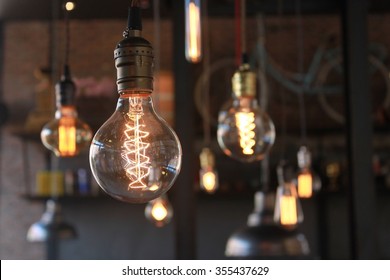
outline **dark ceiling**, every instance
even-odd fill
[[[0,0],[0,20],[6,21],[11,20],[46,20],[60,17],[61,13],[61,5],[64,0]],[[131,0],[74,0],[77,6],[76,10],[72,12],[72,18],[81,19],[107,19],[124,18],[128,15],[126,11]],[[249,15],[261,12],[268,14],[278,13],[278,7],[282,7],[283,14],[288,14],[295,13],[297,0],[247,0],[247,10]],[[354,1],[352,0],[300,0],[301,9],[302,13],[309,14],[320,14],[339,13],[343,1]],[[234,0],[208,0],[208,12],[210,16],[228,16],[230,17],[234,15]],[[174,5],[184,5],[184,0],[160,0],[161,17],[170,17],[174,9]],[[390,12],[390,0],[367,0],[370,12]],[[146,17],[152,17],[152,12],[153,0],[139,0],[145,6],[143,14]]]
[[[43,20],[55,17],[61,14],[61,4],[64,0],[0,0],[0,19],[5,20]],[[127,13],[126,10],[131,0],[75,0],[77,6],[76,10],[72,13],[72,18],[83,19],[120,18],[126,17]],[[249,14],[253,14],[261,11],[265,13],[276,13],[278,5],[282,3],[284,13],[290,13],[295,11],[295,1],[291,0],[247,0],[247,9]],[[333,13],[339,10],[340,0],[301,0],[301,5],[303,13]],[[208,0],[208,13],[212,16],[233,16],[234,12],[234,0]],[[164,18],[171,16],[174,5],[184,5],[184,0],[160,0],[161,14]],[[152,10],[153,0],[141,0],[145,7],[144,16],[152,16]]]

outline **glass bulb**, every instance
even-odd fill
[[[185,14],[186,34],[186,38],[185,42],[186,46],[185,51],[186,58],[189,62],[196,63],[201,60],[201,15],[200,0],[185,0]]]
[[[78,118],[76,110],[74,106],[59,106],[55,114],[55,118],[44,126],[41,132],[41,140],[45,147],[54,152],[56,156],[65,157],[76,156],[85,148],[89,145],[92,137],[92,131],[88,125]]]
[[[211,168],[209,169],[201,169],[200,172],[200,185],[201,189],[205,191],[210,194],[215,193],[218,188],[218,176],[217,171]]]
[[[138,93],[121,95],[118,101],[116,110],[97,132],[94,137],[90,149],[90,163],[93,175],[100,186],[106,193],[119,200],[132,203],[145,203],[158,197],[170,189],[180,171],[182,151],[179,141],[175,133],[162,118],[157,115],[153,107],[152,99],[149,93]]]
[[[284,227],[293,229],[300,223],[303,221],[303,214],[298,196],[297,195],[296,186],[292,183],[285,183],[282,185],[277,187],[276,199],[274,215],[274,221]]]
[[[156,226],[161,227],[167,224],[171,221],[173,214],[173,210],[171,205],[166,195],[163,195],[149,202],[146,206],[145,210],[145,214],[146,218]]]
[[[301,198],[308,198],[312,197],[314,191],[319,191],[321,187],[321,181],[319,177],[311,170],[311,154],[309,150],[306,146],[301,146],[297,154],[298,164],[300,170],[298,171],[297,178],[298,196]]]
[[[275,139],[275,130],[273,122],[267,114],[261,110],[257,103],[257,99],[241,97],[233,100],[232,105],[225,109],[222,109],[219,114],[217,135],[219,144],[225,154],[240,161],[251,162],[262,160],[273,144]]]

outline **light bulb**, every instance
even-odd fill
[[[303,198],[308,198],[312,197],[314,191],[318,191],[321,187],[321,181],[317,175],[311,170],[311,154],[307,147],[301,146],[297,154],[299,170],[297,176],[298,197]]]
[[[166,195],[162,195],[162,196],[155,199],[149,202],[146,206],[145,210],[145,214],[146,218],[156,226],[161,227],[167,224],[171,221],[173,214],[173,210],[171,205]]]
[[[220,111],[218,121],[217,139],[220,146],[225,154],[240,161],[251,162],[262,160],[273,144],[275,139],[275,129],[272,121],[266,112],[262,111],[258,104],[256,97],[256,77],[255,72],[251,71],[248,64],[243,64],[234,75],[232,79],[233,89],[233,101],[227,106]]]
[[[200,163],[201,167],[200,172],[200,185],[201,189],[208,193],[212,194],[213,193],[218,189],[218,174],[214,167],[215,165],[215,158],[212,152],[209,148],[203,148],[203,149],[200,155]]]
[[[303,213],[301,207],[300,202],[298,198],[295,184],[286,182],[283,184],[278,186],[276,195],[276,199],[274,215],[274,221],[284,227],[292,229],[296,227],[297,225],[303,221]]]
[[[200,0],[185,0],[185,21],[186,29],[185,52],[186,58],[189,62],[196,63],[201,60],[201,13]]]
[[[64,74],[60,82],[56,86],[56,92],[57,108],[54,119],[47,123],[41,130],[41,140],[44,146],[55,153],[56,156],[61,157],[69,157],[78,155],[81,151],[89,145],[92,137],[92,132],[89,126],[80,119],[79,118],[74,104],[75,86],[70,77],[69,67],[65,66]]]
[[[158,197],[170,189],[180,171],[182,151],[179,141],[175,133],[162,118],[157,115],[153,107],[151,95],[153,87],[153,51],[149,42],[141,37],[139,8],[132,6],[129,13],[129,25],[124,34],[125,38],[117,45],[114,54],[117,71],[117,81],[119,97],[116,110],[97,132],[94,137],[90,149],[90,165],[94,176],[98,184],[106,193],[119,200],[132,203],[145,203]]]

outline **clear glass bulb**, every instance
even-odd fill
[[[90,163],[93,175],[100,186],[107,194],[121,201],[133,203],[145,203],[158,197],[170,189],[180,171],[182,151],[179,141],[175,133],[162,118],[157,115],[154,109],[150,93],[138,93],[121,95],[118,101],[116,110],[97,132],[94,137],[90,149]]]
[[[201,59],[201,13],[200,0],[185,0],[185,19],[186,33],[185,46],[186,44],[185,52],[186,58],[189,62],[194,63],[198,63]]]
[[[304,168],[299,170],[297,177],[298,196],[301,198],[309,198],[313,196],[313,192],[319,191],[321,188],[321,182],[320,178],[310,169],[308,168]]]
[[[221,110],[219,114],[217,136],[219,144],[225,154],[231,157],[244,162],[252,162],[262,160],[273,144],[275,139],[275,130],[274,125],[267,113],[261,110],[255,98],[242,97],[233,100],[232,105],[226,108]]]
[[[300,223],[303,221],[303,213],[297,193],[295,184],[286,182],[282,185],[279,185],[277,189],[274,216],[274,221],[284,227],[293,229]]]
[[[173,210],[171,205],[166,195],[163,195],[149,202],[148,203],[145,208],[145,217],[156,226],[160,227],[164,226],[170,222],[173,216]]]
[[[54,152],[57,157],[69,157],[78,155],[81,151],[89,145],[92,137],[92,131],[88,125],[78,118],[77,112],[74,106],[66,105],[68,106],[59,106],[55,114],[55,118],[45,125],[41,131],[41,140],[45,147]]]

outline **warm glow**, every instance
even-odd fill
[[[141,119],[143,115],[143,111],[141,103],[142,102],[141,98],[135,97],[129,97],[130,105],[128,116],[134,123],[133,125],[126,124],[126,129],[124,132],[126,138],[124,145],[125,150],[123,151],[121,156],[125,160],[125,164],[124,168],[128,177],[132,180],[129,185],[129,189],[138,188],[148,188],[143,178],[147,178],[150,172],[150,158],[146,154],[149,144],[144,141],[149,134],[148,132],[144,131],[145,125],[141,124]]]
[[[162,221],[167,217],[168,213],[168,211],[164,204],[161,201],[157,200],[153,205],[151,212],[152,217],[157,221]]]
[[[209,171],[209,172],[204,173],[202,177],[202,184],[204,188],[207,192],[211,193],[215,191],[217,186],[216,183],[216,176],[214,172]]]
[[[197,6],[195,2],[191,1],[188,6],[187,17],[187,35],[186,33],[187,39],[187,53],[188,59],[192,62],[199,62],[201,55],[201,32],[200,27],[201,29],[200,20],[200,7]]]
[[[298,175],[298,196],[304,198],[309,198],[312,196],[313,188],[313,177],[311,173],[307,172],[306,172]]]
[[[240,146],[241,146],[243,154],[248,155],[252,155],[254,152],[253,147],[254,147],[256,143],[255,138],[255,134],[254,130],[256,126],[254,122],[255,120],[255,116],[253,112],[246,113],[244,112],[240,112],[235,114],[236,121],[236,125],[238,129]]]
[[[159,186],[157,184],[153,184],[149,189],[151,191],[155,191],[159,189]]]
[[[288,196],[282,195],[280,198],[280,221],[281,225],[291,226],[292,225],[296,225],[298,221],[297,212],[296,198],[292,196]]]
[[[75,119],[72,117],[62,117],[59,121],[58,135],[59,137],[59,150],[60,156],[74,156],[76,153],[76,134]]]
[[[65,3],[65,8],[67,11],[71,11],[74,10],[75,6],[75,3],[70,1],[69,1]]]

